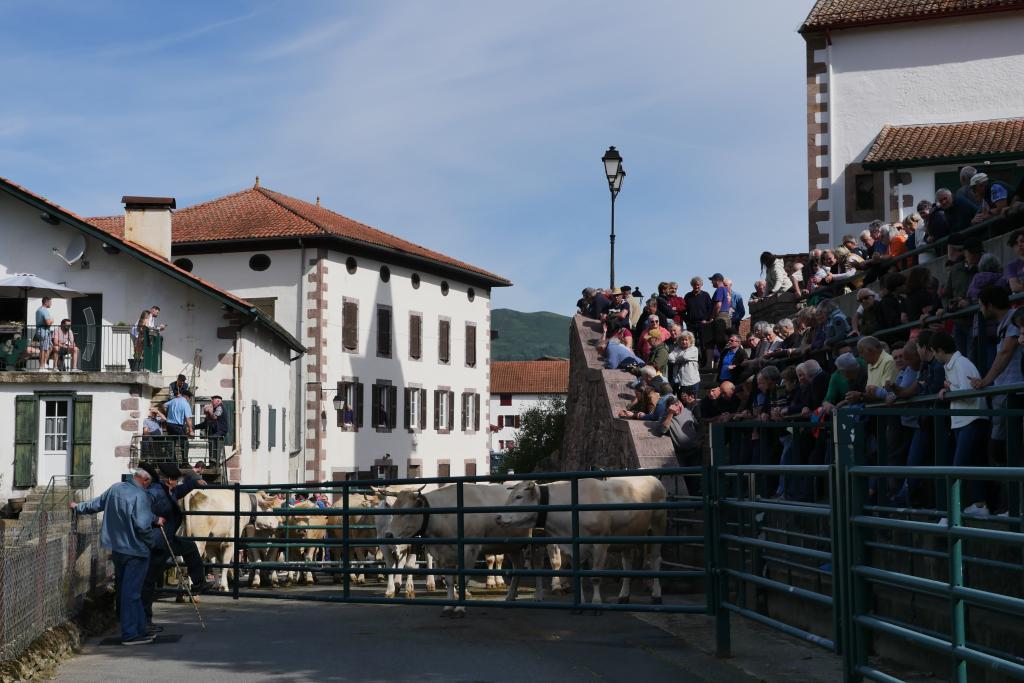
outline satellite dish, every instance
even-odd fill
[[[84,236],[79,234],[72,237],[63,254],[58,249],[54,248],[53,251],[54,255],[61,259],[69,266],[73,265],[80,260],[85,255],[86,243]]]

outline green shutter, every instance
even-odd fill
[[[74,475],[71,482],[72,488],[84,488],[88,486],[91,473],[91,436],[92,414],[92,396],[74,396],[73,404],[72,428],[73,432],[72,447],[72,463],[71,474]]]
[[[38,399],[33,395],[18,395],[16,399],[15,452],[14,487],[30,487],[35,485],[37,476],[39,423],[38,418]]]
[[[227,420],[227,433],[225,434],[223,442],[225,446],[235,446],[235,401],[223,400],[222,404]]]
[[[268,406],[268,449],[272,449],[276,447],[276,434],[277,428],[276,411],[272,406]]]

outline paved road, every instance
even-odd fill
[[[271,600],[234,601],[218,597],[205,598],[202,608],[209,629],[202,633],[189,606],[166,601],[156,604],[156,622],[166,625],[166,634],[182,636],[179,642],[132,647],[99,644],[99,639],[90,639],[83,653],[61,666],[56,680],[69,682],[170,681],[192,683],[256,681],[393,681],[486,683],[607,681],[753,683],[756,679],[740,673],[662,630],[626,614],[574,615],[559,611],[472,607],[464,620],[441,619],[438,607],[318,604]]]

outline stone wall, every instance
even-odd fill
[[[618,469],[653,468],[678,465],[670,439],[656,436],[650,430],[650,423],[613,417],[614,413],[630,399],[632,392],[626,385],[635,378],[628,373],[617,370],[606,370],[598,357],[596,346],[602,335],[599,323],[576,314],[570,325],[570,369],[565,438],[561,449],[559,467],[563,471],[591,470],[595,468]]]

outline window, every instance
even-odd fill
[[[411,359],[420,360],[422,356],[422,314],[414,313],[410,315],[409,330],[409,355]]]
[[[275,317],[276,297],[270,297],[268,298],[249,298],[248,301],[250,301],[257,310],[266,315],[272,319]]]
[[[346,260],[346,269],[349,274],[355,274],[357,270],[357,263],[356,259],[352,257],[348,257]]]
[[[465,350],[466,366],[471,367],[475,367],[477,362],[476,325],[472,323],[466,323],[465,330]]]
[[[407,478],[420,478],[422,470],[422,465],[418,463],[409,463],[407,466]]]
[[[252,401],[251,428],[251,447],[253,451],[258,450],[260,443],[260,417],[261,411],[257,401]]]
[[[381,281],[387,283],[390,279],[390,268],[386,265],[382,265],[380,269],[380,275]]]
[[[64,399],[46,400],[44,404],[44,420],[43,429],[44,453],[66,453],[68,449],[68,444],[70,437],[70,421],[69,400]]]
[[[479,416],[480,398],[479,394],[472,392],[464,392],[462,395],[462,419],[461,428],[463,432],[475,432],[479,430],[480,414]]]
[[[437,476],[440,477],[450,477],[450,463],[446,461],[439,461],[438,465]]]
[[[447,296],[450,290],[449,282],[445,281],[442,281],[440,286],[441,292],[443,296]]]
[[[184,258],[180,258],[173,261],[174,265],[188,272],[192,272],[194,268],[194,264],[190,259]]]
[[[384,306],[378,306],[377,311],[377,356],[380,357],[390,358],[392,354],[392,335],[391,312],[390,307]]]
[[[358,350],[358,302],[350,300],[343,301],[342,312],[342,343],[344,351],[355,352]]]
[[[477,465],[476,461],[465,461],[465,476],[477,476]]]
[[[441,364],[450,364],[450,335],[451,324],[449,320],[442,318],[439,322],[439,330],[438,334],[439,344],[438,359]]]
[[[885,193],[883,185],[883,173],[878,171],[873,172],[864,169],[858,164],[852,164],[846,167],[845,176],[845,210],[847,223],[861,223],[883,218]]]
[[[475,292],[474,288],[470,287],[467,291],[467,297],[469,302],[473,302],[475,299]]]
[[[406,387],[405,392],[404,423],[405,428],[410,432],[420,431],[426,429],[426,390],[418,387]]]
[[[501,393],[500,396],[500,406],[512,406],[512,394],[508,393]]]
[[[362,407],[363,395],[363,385],[355,378],[348,378],[337,383],[337,394],[342,400],[342,408],[337,411],[337,426],[347,430],[357,431],[363,424],[363,411]]]
[[[276,442],[277,428],[276,410],[272,406],[268,406],[268,449],[276,448],[277,442]]]
[[[443,388],[434,391],[434,429],[440,433],[449,433],[453,427],[453,414],[452,407],[454,396],[454,392]]]
[[[505,415],[503,421],[505,427],[514,428],[519,429],[521,424],[521,419],[519,415]]]
[[[388,380],[380,380],[372,386],[372,420],[371,425],[379,431],[389,431],[395,427],[397,423],[396,417],[397,403],[397,387],[392,386]]]
[[[271,266],[271,258],[265,254],[254,254],[249,261],[249,266],[252,271],[265,271]]]
[[[418,273],[413,273],[411,276],[411,284],[414,289],[419,289],[421,281],[420,277]]]

